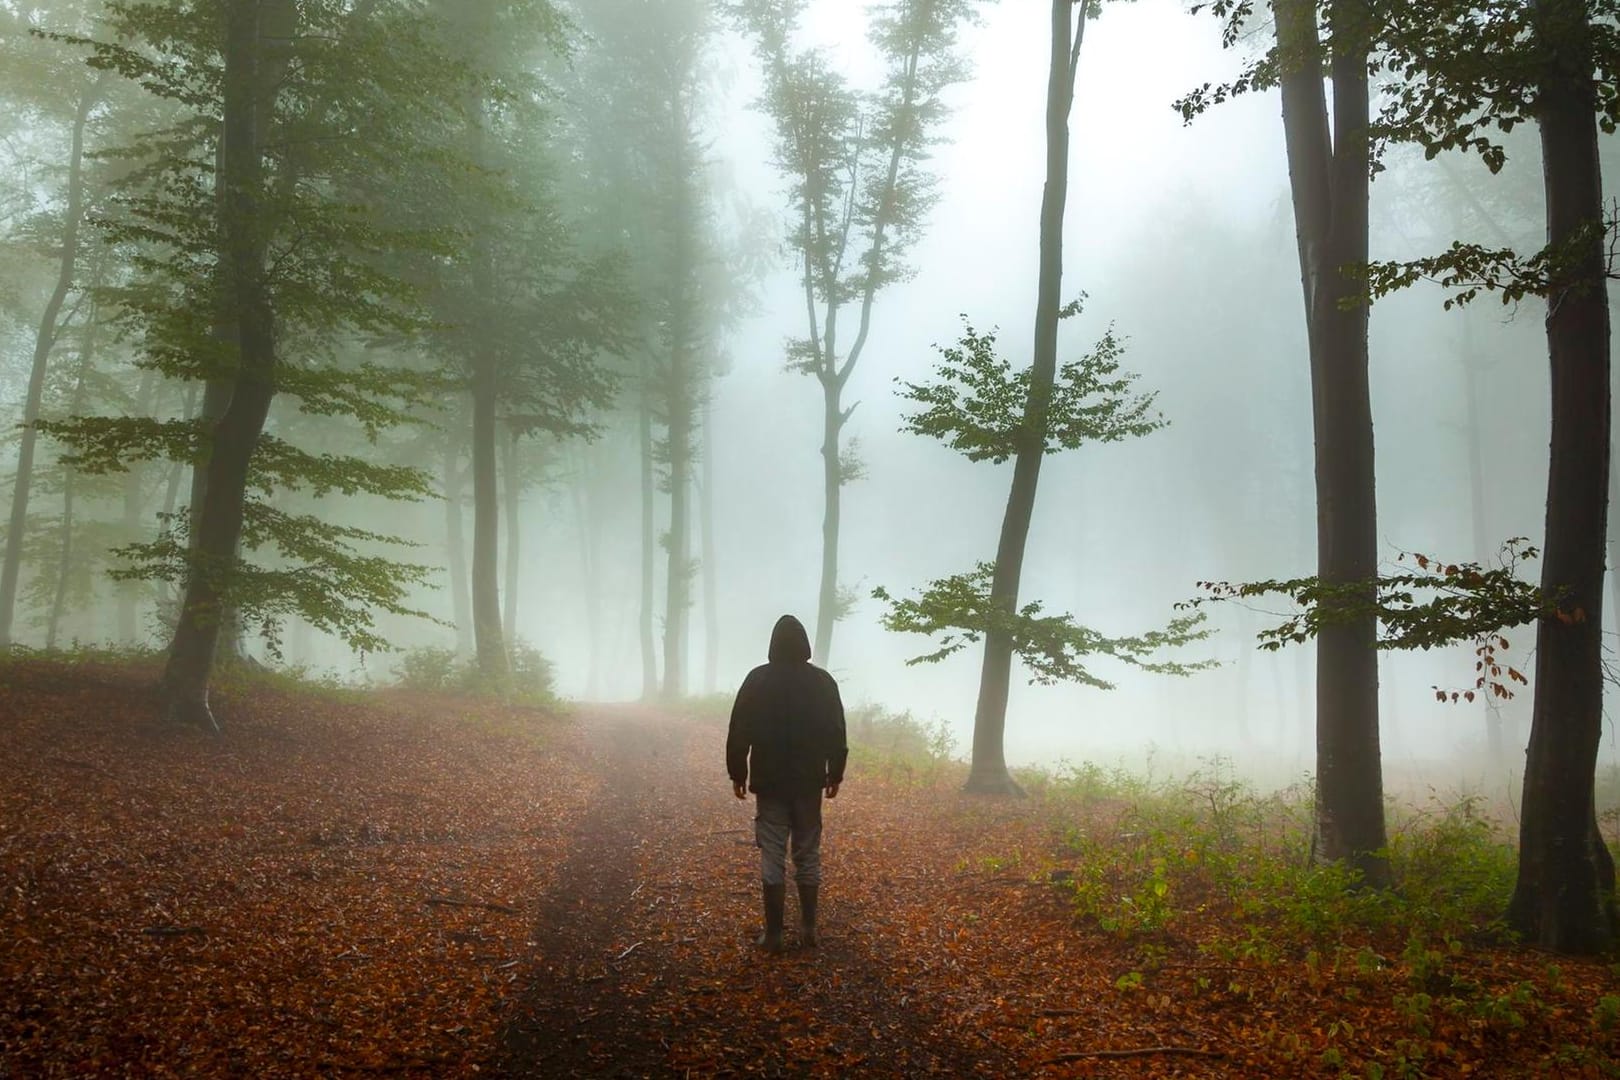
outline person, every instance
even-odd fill
[[[817,944],[816,922],[821,869],[822,797],[835,798],[843,781],[848,753],[844,713],[835,679],[825,670],[810,664],[811,648],[804,626],[790,614],[778,619],[771,634],[767,663],[751,670],[739,689],[732,710],[726,745],[727,768],[736,798],[743,800],[751,789],[756,798],[755,841],[761,852],[762,892],[765,928],[757,943],[768,952],[781,952],[786,889],[785,858],[791,849],[801,915],[801,943],[810,948]]]

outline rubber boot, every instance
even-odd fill
[[[819,884],[799,883],[798,888],[801,916],[801,944],[809,949],[815,947],[819,944],[816,927]]]
[[[783,931],[786,885],[782,884],[763,884],[762,888],[765,928],[756,944],[769,953],[780,953],[783,948]]]

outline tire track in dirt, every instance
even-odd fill
[[[1007,1075],[1015,1066],[994,1043],[959,1032],[914,988],[893,984],[882,927],[905,912],[868,910],[839,890],[838,804],[829,804],[828,881],[824,889],[822,948],[768,957],[751,945],[759,920],[757,852],[751,841],[751,807],[731,798],[720,765],[724,731],[712,723],[667,717],[645,710],[620,709],[580,715],[602,794],[581,820],[534,931],[536,962],[525,989],[509,1004],[497,1067],[503,1075],[544,1077],[934,1075]],[[796,904],[789,896],[789,942],[795,940]]]

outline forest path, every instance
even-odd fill
[[[768,957],[752,944],[760,922],[758,854],[752,840],[752,801],[736,801],[722,771],[723,726],[640,709],[587,709],[579,715],[595,796],[571,834],[567,859],[549,878],[556,884],[541,902],[534,940],[540,958],[528,986],[511,1001],[501,1040],[502,1073],[544,1077],[694,1075],[1006,1075],[1017,1070],[1004,1049],[939,1021],[952,1004],[931,999],[894,960],[897,943],[885,928],[916,923],[906,895],[884,874],[889,868],[857,851],[892,852],[899,822],[856,783],[827,805],[826,873],[819,949],[796,949],[797,898],[788,901],[788,953]],[[914,880],[920,867],[909,864],[898,877]]]

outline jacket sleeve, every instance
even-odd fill
[[[756,692],[754,676],[750,674],[744,681],[736,696],[731,714],[726,744],[726,764],[728,773],[733,783],[746,783],[748,778],[748,757],[752,742],[752,728],[751,715],[754,710],[754,699]]]
[[[830,674],[826,678],[829,691],[829,725],[828,729],[829,739],[827,758],[826,776],[828,784],[839,784],[843,782],[848,753],[845,714],[836,682]]]

